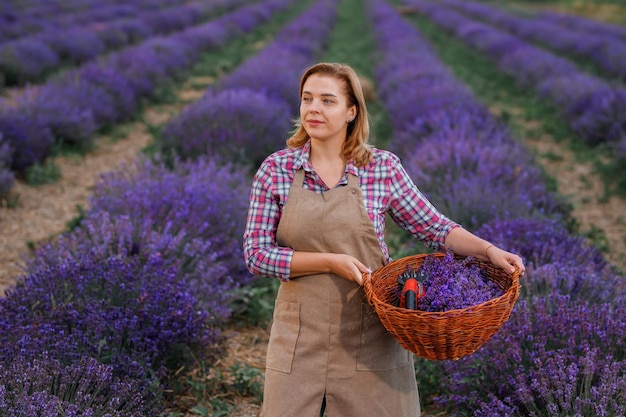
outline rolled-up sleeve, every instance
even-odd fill
[[[246,226],[243,239],[245,261],[250,272],[255,275],[277,278],[285,282],[289,279],[291,262],[293,255],[293,249],[285,247],[277,246],[276,233],[282,212],[278,196],[274,189],[274,182],[272,178],[272,163],[266,160],[261,166],[254,177],[249,198],[250,203],[247,218]]]
[[[444,249],[445,239],[449,232],[460,225],[440,213],[419,190],[407,173],[399,160],[394,158],[391,162],[391,198],[389,211],[392,218],[400,227],[408,232],[415,238],[423,242],[434,249],[439,250]]]

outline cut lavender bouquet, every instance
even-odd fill
[[[436,258],[432,255],[425,258],[420,270],[425,279],[423,283],[426,293],[418,300],[417,309],[430,312],[442,312],[457,309],[461,309],[481,304],[502,295],[503,291],[497,284],[486,276],[482,269],[472,262],[473,258],[455,259],[453,253],[449,252],[442,258]]]

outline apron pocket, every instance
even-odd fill
[[[403,348],[385,329],[373,308],[368,303],[362,303],[361,308],[361,324],[360,339],[357,360],[357,371],[380,371],[393,369],[406,366],[411,364],[410,357],[411,353]]]
[[[276,301],[275,308],[268,346],[266,362],[266,367],[273,370],[290,373],[295,352],[296,344],[300,328],[300,304],[292,302]]]

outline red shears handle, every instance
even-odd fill
[[[404,299],[404,308],[413,310],[417,309],[417,300],[425,294],[425,290],[423,284],[414,278],[409,278],[405,281],[402,294]]]

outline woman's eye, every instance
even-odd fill
[[[302,100],[303,102],[307,102],[307,103],[313,100],[309,97],[303,97]]]
[[[332,104],[333,102],[333,100],[331,99],[325,99],[324,102],[326,104]]]

